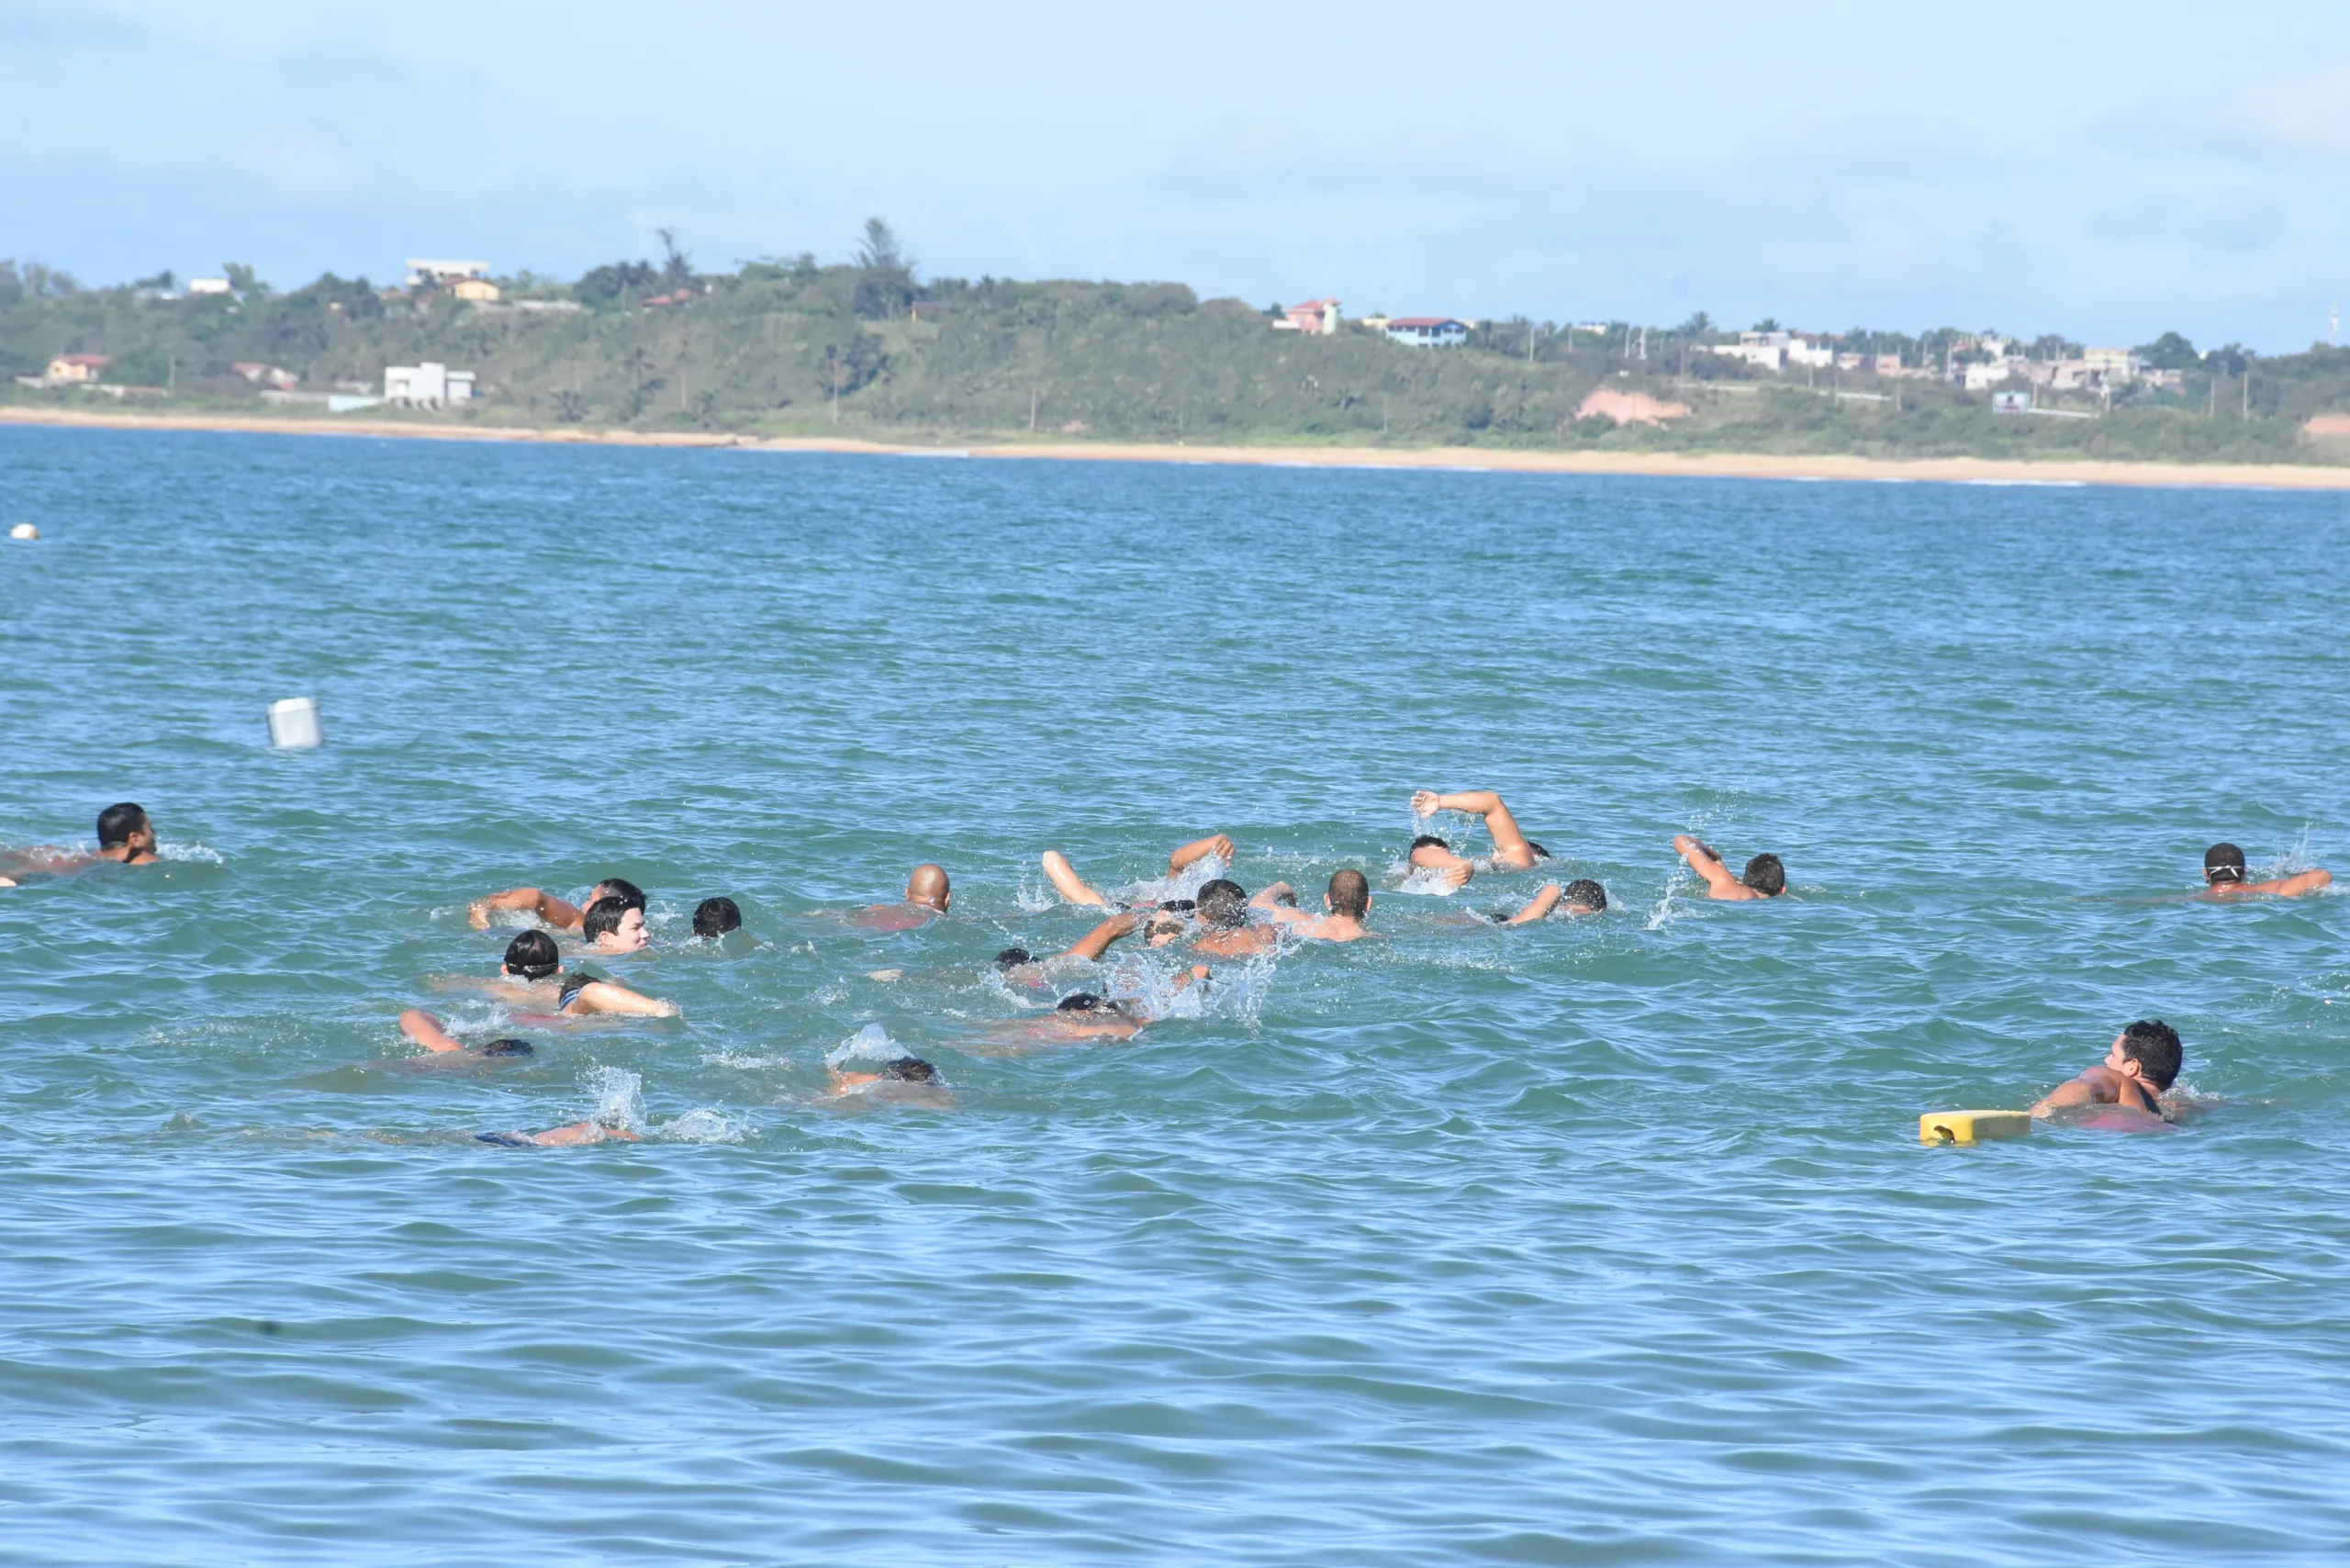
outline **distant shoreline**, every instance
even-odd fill
[[[1404,449],[1333,446],[1243,446],[1112,442],[1013,442],[948,447],[824,437],[752,437],[713,433],[427,425],[338,418],[335,421],[257,416],[141,414],[0,407],[0,424],[465,441],[493,441],[631,447],[722,448],[754,451],[1237,465],[1415,469],[1861,482],[1908,481],[2004,484],[2105,485],[2146,487],[2251,487],[2315,491],[2350,490],[2350,465],[2178,464],[2132,461],[1951,458],[1883,459],[1847,455],[1557,452],[1449,447]]]

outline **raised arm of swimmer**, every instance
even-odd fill
[[[1483,816],[1495,846],[1497,861],[1517,869],[1531,869],[1540,857],[1496,792],[1479,790],[1441,794],[1422,790],[1412,796],[1412,808],[1418,816],[1431,816],[1440,811],[1457,811]]]
[[[1533,923],[1546,918],[1560,902],[1563,895],[1562,888],[1555,882],[1546,885],[1520,910],[1501,924],[1507,925],[1516,925]]]
[[[1102,922],[1068,950],[1066,956],[1091,960],[1099,960],[1113,943],[1135,931],[1140,924],[1142,916],[1130,913],[1113,916]]]
[[[1169,854],[1167,873],[1171,877],[1204,857],[1214,857],[1228,867],[1235,858],[1236,847],[1229,835],[1215,834],[1179,846]]]
[[[1108,907],[1108,902],[1101,893],[1079,877],[1067,858],[1058,851],[1046,851],[1042,857],[1042,865],[1046,877],[1066,902],[1081,906]]]
[[[524,910],[548,926],[560,930],[577,930],[584,915],[578,907],[531,886],[507,890],[472,902],[468,908],[468,923],[476,929],[487,929],[492,913]]]
[[[1750,899],[1756,895],[1742,886],[1716,852],[1709,846],[1687,834],[1677,834],[1673,841],[1673,847],[1707,885],[1710,896],[1717,899],[1734,900]]]
[[[459,1052],[464,1049],[459,1042],[448,1035],[439,1020],[431,1014],[416,1009],[408,1009],[398,1014],[397,1025],[402,1033],[425,1050],[435,1053]]]

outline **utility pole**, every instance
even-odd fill
[[[2249,363],[2247,363],[2243,379],[2242,393],[2242,409],[2240,419],[2247,423],[2249,417],[2249,395],[2250,375]]]
[[[1382,390],[1382,442],[1388,437],[1390,431],[1389,408],[1389,395]]]
[[[1040,394],[1040,388],[1032,386],[1032,404],[1027,428],[1032,434],[1035,431],[1037,425],[1038,405]]]
[[[838,349],[836,345],[827,351],[832,363],[832,423],[836,427],[839,422],[840,380],[840,364]]]

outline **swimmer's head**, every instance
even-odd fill
[[[1424,847],[1432,847],[1449,852],[1450,847],[1448,840],[1438,835],[1423,834],[1413,840],[1407,851],[1407,856]]]
[[[609,897],[593,902],[583,917],[582,932],[586,938],[599,952],[621,953],[636,951],[647,946],[643,908],[615,897]]]
[[[1551,858],[1550,854],[1543,845],[1528,839],[1528,847],[1538,861],[1546,861]]]
[[[1368,879],[1361,871],[1351,868],[1343,868],[1332,874],[1325,897],[1333,914],[1360,921],[1365,917],[1370,907],[1371,894]]]
[[[2208,849],[2204,857],[2204,874],[2208,883],[2214,885],[2241,884],[2246,880],[2246,862],[2244,853],[2239,846],[2229,843],[2220,843]]]
[[[1750,889],[1767,897],[1776,896],[1784,892],[1786,884],[1785,868],[1780,857],[1774,854],[1765,853],[1755,857],[1750,860],[1740,880]]]
[[[630,906],[641,910],[647,909],[647,897],[642,889],[625,879],[612,878],[599,882],[588,893],[588,907],[607,898],[617,899]]]
[[[513,977],[533,981],[553,978],[561,969],[559,954],[554,940],[545,932],[534,929],[520,933],[510,941],[504,957],[504,972]]]
[[[937,1076],[934,1067],[923,1059],[908,1056],[895,1059],[881,1069],[879,1076],[884,1079],[911,1082],[924,1083],[934,1081]]]
[[[135,853],[151,853],[156,846],[151,821],[142,807],[136,803],[125,801],[110,805],[99,814],[95,824],[100,849],[127,848]]]
[[[1188,930],[1188,924],[1182,916],[1174,913],[1163,910],[1150,916],[1144,928],[1144,935],[1148,946],[1160,946],[1181,937]]]
[[[1056,1005],[1056,1013],[1091,1013],[1103,1010],[1107,1004],[1102,996],[1090,992],[1077,992],[1065,997]]]
[[[1013,946],[1003,950],[996,955],[992,962],[997,969],[1007,971],[1035,962],[1034,956],[1024,947]]]
[[[949,879],[942,867],[933,863],[925,863],[915,868],[910,876],[905,895],[906,902],[944,912],[947,910],[951,897]]]
[[[1593,913],[1605,912],[1607,907],[1607,896],[1601,884],[1591,879],[1579,879],[1569,883],[1563,890],[1562,904],[1570,913]]]
[[[534,1048],[531,1043],[520,1038],[508,1037],[489,1041],[479,1047],[479,1054],[486,1057],[500,1057],[531,1056],[534,1054]]]
[[[1198,915],[1207,924],[1229,929],[1244,926],[1247,923],[1248,892],[1237,884],[1225,879],[1217,879],[1205,884],[1197,891],[1196,905]]]
[[[2168,1091],[2183,1067],[2183,1045],[2176,1030],[2161,1020],[2141,1020],[2128,1025],[2117,1041],[2108,1060],[2118,1069],[2122,1061],[2136,1061],[2143,1077],[2159,1091]]]
[[[696,937],[715,938],[740,928],[743,923],[739,906],[730,898],[717,896],[703,900],[696,908],[692,920],[692,930]]]

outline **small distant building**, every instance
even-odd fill
[[[1391,319],[1383,314],[1375,313],[1361,318],[1357,324],[1368,330],[1383,333],[1391,322]]]
[[[1314,335],[1337,335],[1340,322],[1340,301],[1335,297],[1313,299],[1287,308],[1281,318],[1272,323],[1274,330],[1293,330]]]
[[[2022,374],[2025,361],[2002,358],[1987,363],[1969,364],[1960,367],[1963,385],[1968,391],[1984,391]]]
[[[2003,415],[2019,415],[2031,413],[2032,405],[2031,394],[2024,389],[1995,392],[1992,400],[1993,413]]]
[[[1397,318],[1390,319],[1385,328],[1385,335],[1390,341],[1412,346],[1434,347],[1460,346],[1466,342],[1470,328],[1460,319],[1447,318]]]
[[[1788,363],[1789,348],[1793,334],[1784,330],[1741,331],[1737,343],[1700,345],[1706,352],[1740,360],[1774,372],[1783,371]]]
[[[292,388],[301,380],[297,374],[280,367],[254,362],[239,362],[230,366],[233,372],[252,383],[279,390]]]
[[[80,353],[58,355],[50,362],[46,373],[45,380],[50,386],[94,385],[99,380],[99,373],[109,362],[109,355]]]
[[[489,263],[482,261],[412,258],[407,262],[407,286],[413,288],[425,286],[448,287],[466,279],[487,280],[489,275]]]
[[[442,364],[428,362],[415,366],[389,366],[385,371],[384,402],[397,407],[437,409],[474,400],[476,375],[471,371],[452,371]]]
[[[457,299],[474,302],[495,302],[500,298],[501,292],[498,286],[482,277],[464,277],[455,282],[449,290]]]
[[[2143,362],[2133,351],[2124,348],[2104,348],[2089,347],[2083,352],[2082,362],[2091,373],[2099,375],[2107,385],[2120,385],[2133,382],[2139,379],[2144,368]]]
[[[233,286],[227,277],[193,277],[188,280],[185,292],[190,296],[229,296],[234,294]]]

